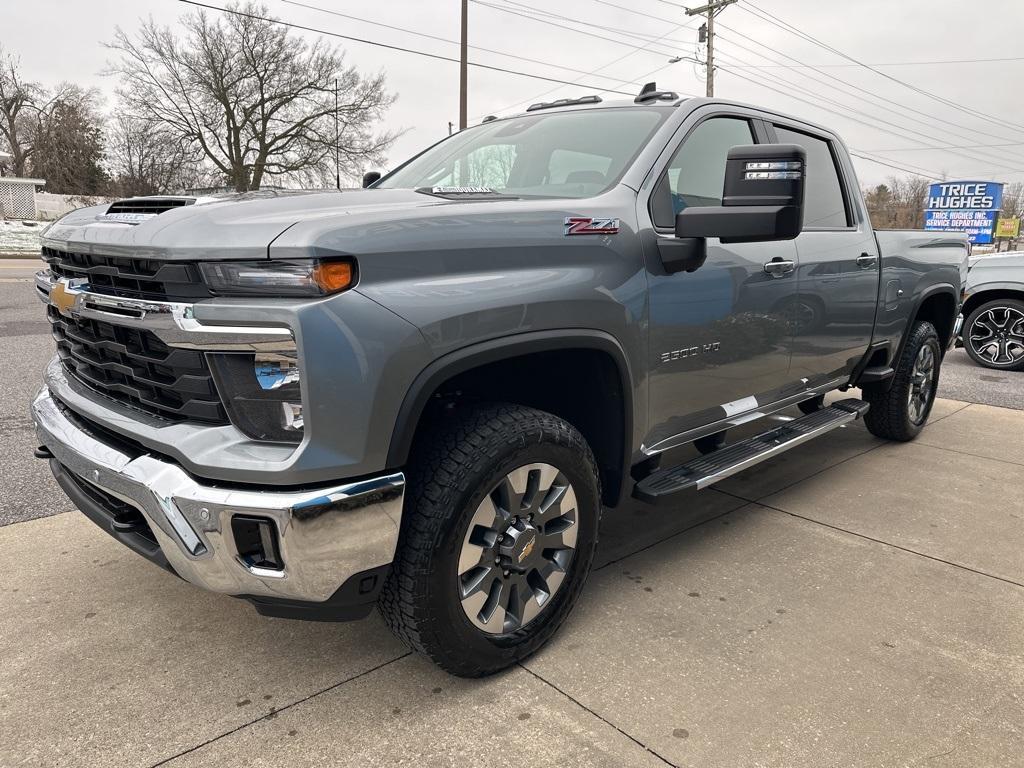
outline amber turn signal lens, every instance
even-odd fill
[[[342,290],[352,285],[354,274],[353,266],[350,262],[332,261],[319,263],[314,267],[313,276],[314,280],[325,293],[334,293]]]

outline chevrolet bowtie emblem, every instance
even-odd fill
[[[526,546],[518,557],[518,562],[521,564],[530,554],[533,550],[536,543],[536,539],[532,538]]]
[[[68,314],[74,306],[76,299],[76,294],[68,291],[65,283],[61,282],[57,282],[50,288],[49,299],[50,303],[62,314]]]

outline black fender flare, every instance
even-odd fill
[[[449,353],[433,361],[416,376],[409,388],[399,409],[389,446],[387,457],[387,468],[400,468],[407,462],[418,424],[431,396],[442,383],[452,377],[483,365],[537,352],[577,349],[590,349],[605,352],[611,357],[619,374],[623,400],[623,414],[622,479],[618,494],[619,501],[625,493],[631,460],[634,422],[634,389],[632,373],[626,354],[617,339],[607,332],[592,329],[568,328],[522,333],[479,342]]]
[[[960,296],[958,290],[950,283],[939,283],[926,288],[916,300],[912,309],[908,314],[907,324],[901,336],[895,353],[891,359],[893,365],[901,359],[904,349],[910,334],[910,330],[919,315],[921,308],[926,300],[936,295],[947,294],[953,298],[955,309],[955,313],[960,312]],[[887,392],[892,383],[892,377],[881,383]],[[955,325],[956,313],[951,319]]]

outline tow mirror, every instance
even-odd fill
[[[806,166],[806,153],[801,146],[789,144],[736,145],[728,153],[721,206],[697,206],[685,208],[675,216],[675,239],[659,239],[659,247],[666,272],[695,271],[706,261],[706,238],[714,237],[724,244],[795,239],[802,231]]]
[[[733,147],[728,154],[721,207],[687,207],[676,216],[675,233],[677,238],[718,238],[723,243],[755,242],[794,239],[802,230],[806,160],[806,153],[801,146],[790,144],[765,144]]]
[[[382,174],[378,171],[367,171],[362,178],[362,187],[367,188],[382,178]]]

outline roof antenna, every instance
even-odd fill
[[[678,94],[672,91],[658,91],[655,82],[649,82],[643,86],[639,94],[635,97],[634,102],[639,104],[651,101],[668,100],[675,100],[679,99]]]

